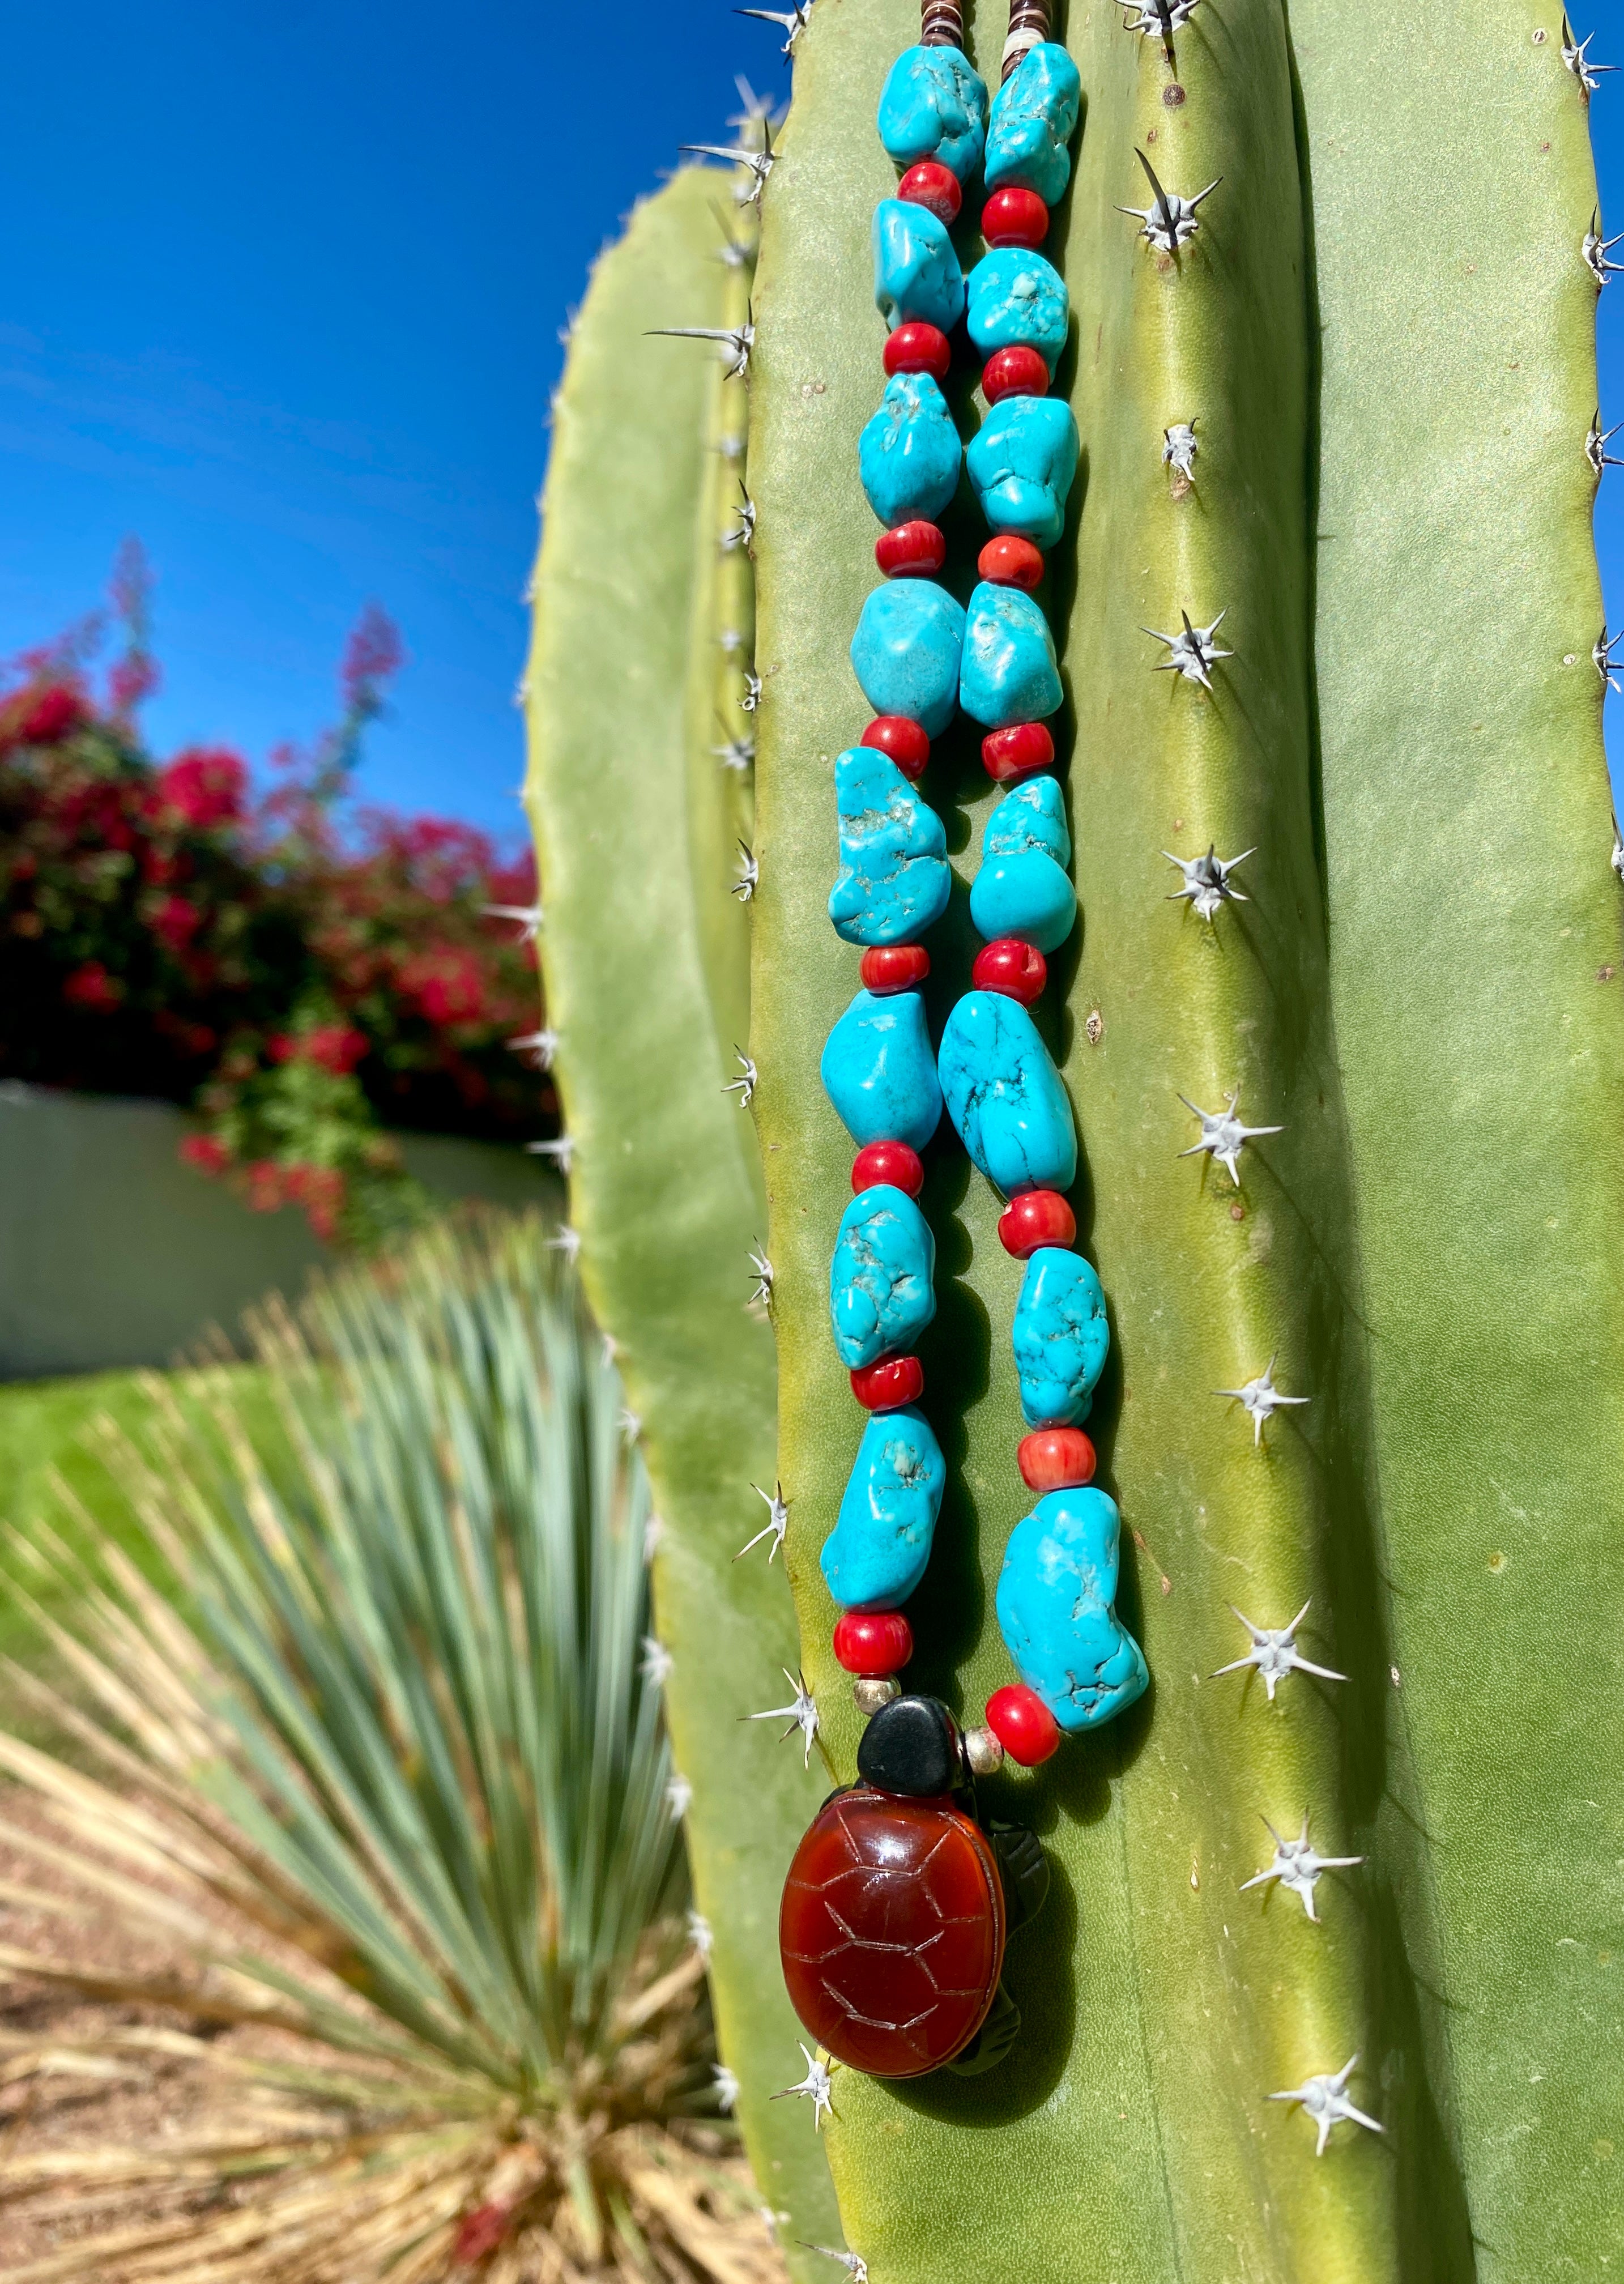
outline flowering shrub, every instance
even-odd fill
[[[256,803],[246,763],[230,750],[197,747],[160,764],[142,748],[131,716],[157,678],[145,645],[144,587],[138,561],[124,562],[114,596],[127,638],[98,694],[90,670],[99,630],[95,622],[15,661],[0,682],[0,1075],[77,1089],[164,1097],[193,1107],[202,1121],[182,1154],[200,1172],[231,1180],[256,1209],[297,1203],[324,1238],[367,1238],[408,1216],[420,1203],[381,1124],[507,1139],[546,1130],[554,1105],[550,1086],[511,1053],[506,1042],[537,1027],[538,988],[532,951],[513,925],[485,916],[486,904],[527,905],[535,894],[529,859],[504,864],[488,837],[463,825],[346,807],[361,739],[402,657],[388,620],[370,609],[352,637],[341,672],[342,716],[311,755],[277,754],[274,790]]]

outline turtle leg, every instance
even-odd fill
[[[993,2069],[1007,2056],[1018,2038],[1021,2025],[1021,2014],[1001,1980],[988,2014],[973,2039],[945,2067],[956,2075],[975,2076]]]
[[[1050,1871],[1045,1851],[1036,1834],[1027,1828],[995,1821],[986,1826],[988,1838],[997,1858],[1003,1877],[1008,1928],[1011,1932],[1031,1921],[1040,1912],[1049,1890]]]

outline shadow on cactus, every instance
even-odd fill
[[[655,1663],[646,1654],[648,1482],[625,1431],[622,1388],[574,1287],[534,1221],[488,1219],[433,1230],[374,1263],[320,1283],[298,1317],[272,1305],[253,1328],[281,1414],[276,1433],[254,1425],[226,1373],[155,1385],[151,1427],[106,1447],[159,1564],[187,1584],[185,1616],[104,1536],[90,1575],[47,1532],[12,1551],[31,1599],[73,1570],[84,1622],[75,1632],[38,1617],[81,1693],[73,1705],[12,1666],[9,1679],[72,1740],[73,1764],[0,1737],[0,1766],[35,1797],[0,1824],[0,1842],[57,1893],[11,1883],[4,1899],[48,1923],[43,1951],[0,1950],[6,1971],[113,2005],[114,2025],[68,2035],[25,2007],[4,2041],[10,2078],[168,2079],[169,2130],[130,2147],[18,2136],[8,2155],[6,2198],[92,2227],[14,2277],[249,2280],[647,2277],[765,2280],[780,2272],[716,2108],[701,1929],[691,1926]],[[85,1961],[85,1928],[98,1909],[179,1965],[122,1974]],[[150,2029],[152,2007],[175,2008],[184,2029]]]

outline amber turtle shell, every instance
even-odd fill
[[[998,1866],[986,1834],[947,1797],[910,1799],[859,1784],[826,1801],[797,1848],[783,1893],[779,1944],[788,1992],[802,2023],[836,2059],[868,2075],[898,2078],[921,2076],[954,2060],[980,2029],[998,1988],[1006,1935],[1006,1912]]]

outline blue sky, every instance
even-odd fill
[[[779,98],[789,84],[775,33],[734,16],[727,0],[636,0],[617,13],[560,0],[468,0],[464,8],[316,0],[225,9],[178,0],[145,11],[84,0],[74,8],[16,10],[7,23],[8,119],[0,146],[0,206],[11,218],[0,316],[0,654],[43,639],[98,602],[122,537],[137,533],[152,558],[163,690],[145,716],[154,745],[230,741],[260,762],[283,739],[308,739],[332,715],[335,668],[348,625],[374,598],[399,621],[412,660],[368,749],[366,791],[399,807],[438,809],[515,834],[522,745],[511,696],[525,646],[520,593],[534,548],[547,403],[563,356],[558,336],[597,249],[690,140],[725,140],[737,71]],[[1605,215],[1624,229],[1624,74],[1603,82],[1593,108]],[[1597,529],[1613,622],[1624,619],[1624,469],[1603,484]],[[1604,409],[1624,419],[1624,279],[1600,303]]]

